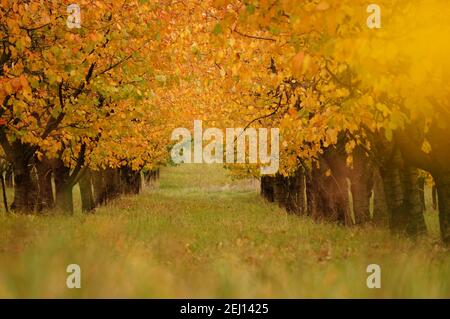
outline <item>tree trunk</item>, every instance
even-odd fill
[[[418,185],[420,196],[420,200],[422,207],[422,211],[426,212],[425,197],[425,180],[426,180],[425,176],[419,175],[418,180]]]
[[[341,176],[332,173],[328,177],[326,173],[330,168],[322,158],[320,164],[320,168],[314,167],[312,168],[307,176],[307,198],[308,212],[314,220],[323,220],[341,223],[347,225],[351,224],[349,200],[346,180],[341,178]]]
[[[318,204],[317,203],[317,197],[318,189],[316,179],[315,181],[313,171],[316,168],[311,168],[313,169],[310,169],[305,172],[306,179],[306,213],[314,219],[318,215],[317,208]]]
[[[349,177],[351,184],[350,184],[353,201],[353,208],[355,224],[363,224],[370,221],[370,201],[373,184],[373,175],[374,171],[372,165],[370,165],[369,159],[361,148],[357,147],[353,153],[353,169],[348,170]]]
[[[133,187],[132,188],[133,194],[139,194],[142,186],[141,175],[140,171],[132,171],[132,183]]]
[[[261,195],[270,202],[274,202],[274,192],[273,187],[274,177],[270,176],[261,176]]]
[[[438,200],[439,204],[439,217],[441,237],[443,242],[447,245],[450,245],[450,171],[446,172],[440,172],[433,176],[436,184]]]
[[[54,208],[54,201],[52,183],[52,169],[50,163],[46,160],[41,161],[36,161],[36,168],[38,184],[38,206],[39,210]]]
[[[54,176],[56,192],[56,207],[65,213],[72,214],[74,213],[73,206],[73,199],[72,190],[73,186],[69,183],[70,175],[70,168],[64,166],[62,162],[54,169]]]
[[[139,194],[141,187],[141,175],[139,171],[134,171],[129,167],[122,167],[119,172],[120,176],[120,181],[122,192],[122,193],[129,194]],[[152,179],[156,179],[156,175],[153,171],[149,173],[151,173]]]
[[[432,188],[432,195],[431,193],[432,199],[432,206],[433,210],[437,210],[438,208],[437,191],[437,189],[434,181]]]
[[[106,193],[107,201],[115,198],[119,196],[121,192],[120,179],[119,169],[113,169],[109,168],[105,170],[104,175],[104,180],[106,188]]]
[[[92,172],[91,177],[94,193],[94,202],[95,206],[100,206],[106,204],[107,198],[107,192],[106,185],[104,177],[105,173],[105,170],[98,170],[100,171],[96,171]]]
[[[144,177],[144,181],[146,186],[151,186],[152,182],[152,175],[153,171],[144,171],[143,173]]]
[[[373,216],[372,220],[374,224],[385,227],[389,227],[389,212],[386,200],[385,189],[384,191],[383,180],[380,174],[380,169],[376,168],[373,173]]]
[[[424,233],[426,229],[420,197],[420,193],[418,181],[418,170],[407,165],[403,161],[400,152],[396,151],[390,163],[386,163],[381,170],[386,197],[386,200],[389,212],[389,223],[390,227],[393,232],[404,233],[414,236]]]
[[[348,183],[347,178],[349,175],[350,170],[346,163],[347,154],[345,153],[344,146],[344,142],[340,142],[336,147],[331,147],[325,150],[324,154],[320,158],[320,171],[316,178],[320,181],[319,189],[321,192],[320,196],[325,205],[323,213],[326,215],[328,220],[335,221],[348,225],[352,225],[353,224],[350,207]]]
[[[368,183],[366,180],[356,181],[355,180],[351,182],[351,189],[353,201],[353,208],[354,214],[355,224],[360,225],[364,224],[370,221],[370,203],[371,193],[372,189],[370,188]]]
[[[6,186],[10,188],[13,187],[13,172],[12,167],[8,167],[6,170],[5,175],[5,182]]]
[[[395,156],[396,160],[395,164],[391,163],[386,165],[382,168],[380,172],[382,177],[383,183],[383,187],[385,191],[386,199],[387,206],[389,211],[389,226],[391,230],[395,232],[400,230],[404,228],[407,223],[407,214],[405,217],[404,204],[404,192],[402,187],[402,183],[400,173],[398,159],[399,155],[398,152]]]
[[[90,170],[86,169],[79,181],[80,193],[81,194],[82,210],[83,213],[89,213],[93,211],[95,207],[94,197],[92,189],[91,174]]]
[[[1,180],[2,192],[4,208],[6,213],[9,213],[8,203],[7,202],[6,189],[5,182],[3,174],[0,176]]]
[[[405,166],[403,171],[404,177],[405,205],[406,205],[405,209],[409,214],[409,221],[406,230],[409,234],[414,236],[426,233],[426,227],[423,213],[424,211],[424,200],[422,200],[423,192],[420,186],[419,181],[420,179],[419,174],[419,170],[415,168],[409,166]]]
[[[11,208],[14,211],[20,213],[29,213],[35,211],[36,207],[36,202],[37,196],[36,186],[31,176],[31,168],[28,164],[29,161],[24,159],[21,156],[20,158],[16,157],[13,168],[14,172],[14,199]]]
[[[300,215],[304,214],[306,209],[305,188],[305,176],[303,167],[299,166],[293,176],[289,178],[289,187],[288,191],[289,195],[287,205],[288,211],[294,212],[296,214],[300,214]]]
[[[285,177],[279,174],[278,173],[275,177],[274,184],[274,201],[278,203],[280,207],[285,208],[287,207],[288,196],[288,179]]]

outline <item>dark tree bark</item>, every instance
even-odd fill
[[[306,188],[305,181],[305,177],[304,168],[300,165],[293,176],[289,177],[288,182],[289,185],[287,207],[288,211],[301,215],[305,214],[306,209],[305,186]]]
[[[86,168],[81,168],[84,164],[86,151],[86,143],[81,144],[80,151],[76,160],[76,165],[73,170],[65,166],[63,161],[59,158],[55,163],[54,172],[54,176],[56,192],[56,206],[64,212],[71,214],[73,214],[73,193],[72,191],[74,186],[79,180],[83,173]],[[60,158],[62,154],[61,151]]]
[[[436,184],[437,193],[439,205],[439,217],[441,237],[443,242],[447,245],[450,245],[450,171],[445,172],[441,172],[433,176]]]
[[[36,166],[35,164],[36,169],[38,185],[38,204],[39,210],[50,209],[54,207],[54,198],[52,184],[52,169],[50,161],[46,159],[40,161],[36,160]]]
[[[74,210],[73,209],[73,199],[72,190],[73,186],[70,181],[70,168],[64,166],[61,160],[58,165],[54,168],[54,176],[56,192],[56,207],[61,210],[65,213],[73,214]]]
[[[83,174],[79,181],[80,192],[81,196],[82,208],[82,212],[85,213],[90,213],[94,210],[95,206],[94,196],[93,193],[92,188],[91,173],[89,169],[86,169],[83,173]]]
[[[134,171],[129,167],[122,167],[120,170],[120,182],[122,190],[122,193],[129,194],[139,194],[141,187],[141,175],[139,171]],[[157,177],[152,177],[153,180]],[[154,173],[151,175],[156,176]]]
[[[293,176],[286,177],[279,174],[274,175],[276,176],[261,176],[261,195],[270,202],[277,202],[281,207],[285,208],[288,212],[298,214],[304,214],[306,210],[305,185],[305,176],[303,168],[300,166]]]
[[[435,183],[434,183],[432,187],[432,195],[431,193],[432,199],[432,206],[433,210],[437,210],[438,206],[437,193],[437,189]]]
[[[341,174],[331,170],[327,163],[327,161],[322,158],[320,160],[320,167],[313,167],[307,175],[307,195],[308,213],[314,220],[323,220],[341,223],[347,225],[351,225],[352,223],[351,219],[348,192],[348,186],[346,180]],[[332,173],[328,176],[329,171],[330,169]]]
[[[6,187],[5,182],[3,174],[2,173],[0,177],[1,179],[2,192],[4,208],[6,213],[9,213],[8,202],[7,204]]]
[[[335,146],[337,147],[331,147],[325,150],[320,159],[321,172],[318,177],[322,184],[320,188],[322,192],[321,196],[322,200],[326,202],[326,206],[329,211],[329,217],[327,218],[333,221],[337,221],[346,225],[352,225],[353,223],[351,215],[349,196],[349,189],[347,179],[349,175],[349,168],[346,163],[347,155],[344,148],[345,144],[344,140],[343,140]],[[331,174],[327,177],[327,172]],[[327,210],[323,213],[327,214]]]
[[[91,172],[91,178],[93,186],[94,194],[94,200],[95,206],[100,206],[106,204],[107,198],[107,192],[106,185],[104,177],[105,173],[105,170],[98,170],[100,171],[95,171]]]
[[[13,186],[13,172],[12,167],[13,166],[9,165],[5,172],[5,183],[8,188],[14,187]]]
[[[419,182],[420,178],[419,174],[419,170],[406,164],[403,170],[404,178],[405,203],[406,207],[405,209],[409,212],[410,218],[407,224],[407,232],[412,235],[425,234],[427,230],[426,227],[423,212],[424,214],[424,200],[422,199],[423,193]]]
[[[389,223],[391,230],[398,233],[405,233],[414,236],[424,233],[426,229],[420,197],[420,193],[418,180],[419,176],[418,170],[404,163],[403,159],[399,151],[395,150],[391,162],[386,164],[381,170],[381,174],[383,181],[390,218]]]
[[[20,156],[15,156],[15,160],[13,164],[14,178],[14,200],[11,206],[11,209],[16,212],[23,213],[30,213],[36,210],[37,206],[37,188],[35,183],[31,175],[31,166],[29,162],[29,158],[24,155],[18,155]]]
[[[389,226],[389,212],[386,200],[385,189],[384,191],[383,181],[378,168],[375,168],[373,172],[373,203],[374,207],[373,208],[373,223],[380,226],[387,227]]]
[[[402,184],[399,167],[399,156],[398,152],[395,157],[395,163],[386,164],[380,171],[386,196],[386,200],[387,206],[389,210],[389,224],[391,229],[394,230],[400,228],[402,229],[407,223],[407,216],[405,216],[404,205],[403,207],[404,202]]]
[[[448,106],[440,107],[440,118],[448,125],[432,125],[429,131],[429,135],[427,137],[431,145],[432,152],[431,150],[430,156],[433,160],[432,166],[428,170],[432,175],[436,185],[437,201],[437,205],[439,213],[440,228],[442,241],[448,246],[450,246],[450,170],[449,166],[450,162],[450,140],[448,137],[450,134],[450,113],[448,110]]]
[[[113,199],[117,197],[121,194],[121,188],[120,173],[118,169],[113,169],[109,168],[105,170],[104,174],[104,178],[106,189],[106,193],[107,201]]]
[[[314,178],[314,168],[315,170],[314,166],[312,169],[309,169],[305,171],[306,190],[306,214],[312,217],[313,218],[318,215],[317,208],[318,204],[317,201],[318,187],[317,182]]]
[[[353,207],[355,224],[363,224],[370,221],[370,202],[373,186],[373,177],[374,171],[373,167],[370,163],[369,158],[361,148],[357,147],[353,152],[353,169],[348,169],[348,172],[351,185],[351,190],[353,201]]]
[[[274,201],[278,203],[280,207],[285,208],[287,208],[287,206],[289,195],[289,179],[279,174],[275,176],[273,188],[274,190]]]
[[[431,173],[434,179],[436,186],[441,234],[443,242],[448,245],[450,244],[449,213],[449,209],[448,204],[450,200],[450,194],[448,190],[448,177],[450,158],[450,139],[444,137],[450,136],[450,126],[446,125],[431,125],[429,129],[426,133],[417,129],[422,127],[419,122],[419,125],[411,125],[404,130],[396,132],[396,141],[407,161],[416,167],[423,169]],[[450,114],[447,107],[438,104],[434,101],[441,123],[450,123]],[[421,148],[423,137],[426,137],[431,146],[431,153],[422,152]]]
[[[121,184],[121,178],[118,169],[107,168],[99,171],[93,172],[91,177],[94,190],[94,198],[95,206],[103,205],[120,195],[124,189]]]
[[[146,186],[151,186],[152,182],[152,175],[153,171],[145,171],[143,172],[144,182]]]
[[[141,175],[140,171],[134,171],[132,177],[133,175],[132,182],[133,188],[133,193],[137,195],[138,194],[140,193],[142,186],[142,182]]]
[[[426,212],[425,197],[425,177],[421,175],[419,175],[418,180],[418,185],[420,196],[420,200],[422,207],[422,211]]]
[[[270,202],[274,202],[274,188],[273,190],[274,177],[270,176],[261,176],[261,195]]]

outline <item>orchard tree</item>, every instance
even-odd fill
[[[78,1],[82,19],[79,28],[69,28],[67,9],[68,3],[60,1],[23,1],[3,0],[1,9],[0,28],[2,42],[0,78],[1,83],[0,98],[2,105],[1,114],[0,142],[7,158],[13,164],[15,183],[13,208],[18,211],[30,211],[36,208],[36,185],[32,179],[31,164],[46,159],[57,159],[55,175],[57,201],[67,210],[72,187],[77,181],[82,168],[87,165],[86,158],[100,142],[108,148],[108,143],[118,141],[111,136],[123,135],[118,124],[127,121],[129,125],[122,125],[122,129],[134,128],[125,134],[131,139],[142,137],[142,127],[135,123],[142,121],[148,127],[158,119],[147,120],[151,114],[164,118],[164,112],[148,109],[159,106],[150,102],[155,94],[153,88],[159,86],[161,82],[168,86],[172,81],[173,53],[167,50],[176,38],[177,15],[181,4],[164,1]],[[142,159],[138,153],[125,158],[133,168],[143,167],[148,158]],[[159,136],[146,133],[148,139]],[[149,152],[140,150],[143,155]]]
[[[415,234],[425,230],[418,188],[418,167],[433,174],[439,191],[441,232],[444,242],[449,242],[448,184],[447,179],[449,147],[444,141],[448,131],[448,64],[445,57],[449,51],[448,43],[443,40],[448,31],[448,11],[445,1],[381,1],[369,7],[366,1],[256,1],[214,1],[204,12],[210,32],[207,43],[217,46],[211,62],[217,66],[217,78],[223,80],[221,89],[226,100],[223,113],[235,114],[238,121],[259,125],[279,125],[282,133],[281,175],[293,175],[300,168],[312,171],[316,179],[328,175],[339,181],[350,175],[370,182],[373,175],[365,173],[373,167],[380,171],[387,197],[391,226]],[[365,190],[362,220],[367,219],[368,209],[367,191],[373,186],[362,186]],[[206,54],[208,45],[197,46],[198,51]],[[330,202],[344,201],[340,195]],[[321,182],[315,187],[316,191],[325,184]],[[345,186],[340,181],[333,189]],[[325,205],[321,210],[335,209]],[[353,168],[350,173],[342,165]],[[336,158],[343,158],[333,164]]]

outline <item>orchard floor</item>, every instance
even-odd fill
[[[450,254],[439,245],[436,213],[427,213],[431,235],[416,242],[390,236],[388,232],[374,228],[345,228],[334,224],[316,223],[307,218],[288,215],[275,205],[266,203],[258,194],[257,182],[251,181],[232,181],[221,167],[206,165],[185,165],[163,169],[158,187],[147,189],[140,195],[120,198],[109,205],[98,209],[95,215],[86,216],[78,213],[71,217],[54,215],[36,216],[9,216],[0,212],[0,297],[147,297],[151,298],[220,297],[254,298],[259,297],[308,298],[365,297],[450,297]],[[381,289],[368,289],[366,285],[366,266],[373,263],[380,264],[382,273]],[[68,264],[78,264],[81,268],[81,289],[67,289],[66,284],[66,268]]]

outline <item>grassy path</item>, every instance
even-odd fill
[[[95,215],[85,216],[78,214],[72,217],[56,216],[6,216],[0,213],[0,297],[303,297],[450,297],[450,256],[436,242],[434,236],[415,242],[390,236],[387,232],[371,228],[344,228],[336,225],[314,223],[308,218],[290,216],[274,205],[266,203],[259,197],[256,183],[249,181],[233,181],[226,176],[226,171],[217,166],[186,165],[174,168],[167,168],[162,171],[159,188],[149,189],[138,196],[120,198],[110,205],[100,208]],[[380,264],[382,271],[382,289],[368,289],[366,285],[366,266],[373,263]],[[71,289],[66,288],[66,266],[73,263],[80,265],[82,274],[82,289]]]

